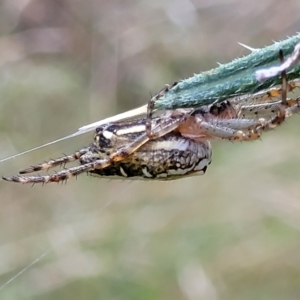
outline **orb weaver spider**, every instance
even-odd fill
[[[277,86],[257,93],[231,98],[223,102],[194,108],[169,110],[153,117],[154,102],[176,84],[168,85],[149,101],[146,116],[133,118],[129,120],[120,120],[102,125],[96,128],[94,136],[94,142],[87,147],[68,155],[22,170],[18,176],[3,176],[3,180],[22,183],[43,183],[64,181],[85,172],[102,177],[157,180],[171,180],[193,175],[203,175],[211,162],[212,152],[210,140],[217,138],[233,141],[250,141],[258,139],[264,131],[272,129],[281,124],[284,120],[300,110],[300,97],[295,99],[287,98],[287,93],[300,86],[300,79],[287,82],[285,71],[282,71],[282,86]],[[45,170],[79,160],[79,166],[64,169],[50,175],[22,176],[25,174]],[[283,62],[282,50],[280,56]]]

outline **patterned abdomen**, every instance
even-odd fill
[[[92,174],[107,177],[114,177],[112,176],[127,178],[157,180],[168,180],[177,179],[183,176],[192,175],[200,175],[204,174],[208,166],[211,162],[212,151],[209,141],[200,142],[196,142],[190,139],[186,138],[175,132],[173,132],[153,141],[149,141],[128,157],[119,162],[113,163],[105,169],[96,169],[89,172]]]

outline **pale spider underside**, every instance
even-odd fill
[[[283,75],[283,88],[277,87],[252,95],[230,99],[219,104],[215,104],[194,109],[177,109],[173,111],[167,111],[153,118],[151,108],[153,102],[149,102],[148,116],[124,121],[124,120],[99,126],[96,130],[94,137],[94,141],[91,145],[72,154],[34,166],[21,171],[20,174],[24,174],[44,170],[78,160],[81,165],[61,170],[52,175],[22,176],[3,176],[4,180],[23,183],[43,183],[64,181],[85,172],[95,175],[112,178],[117,177],[122,178],[168,180],[181,178],[186,176],[204,174],[211,161],[212,150],[210,144],[210,139],[219,138],[234,141],[249,141],[258,139],[262,132],[270,130],[281,124],[284,120],[300,110],[300,98],[292,99],[286,98],[286,92],[291,91],[300,84],[298,80],[287,83]],[[168,85],[161,93],[168,89]]]

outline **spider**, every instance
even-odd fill
[[[3,180],[24,183],[43,183],[64,181],[85,172],[103,177],[116,177],[137,179],[166,180],[176,179],[187,176],[204,174],[208,166],[211,162],[212,152],[210,141],[215,138],[243,141],[250,141],[258,139],[262,132],[272,129],[281,124],[284,120],[300,110],[300,97],[293,99],[287,98],[287,93],[300,86],[300,79],[287,82],[286,72],[282,70],[282,85],[256,93],[232,98],[220,103],[193,108],[170,110],[153,117],[154,102],[176,84],[168,85],[148,102],[147,116],[107,123],[97,127],[94,136],[94,142],[88,146],[70,155],[65,156],[22,170],[19,174],[25,174],[43,170],[66,164],[79,159],[80,166],[63,169],[52,175],[22,176],[3,176]],[[282,63],[283,55],[281,50],[279,54]]]
[[[20,174],[35,172],[63,165],[78,159],[81,165],[61,170],[54,174],[50,175],[22,176],[3,176],[3,180],[22,183],[43,183],[64,181],[85,172],[95,175],[112,178],[117,177],[122,178],[158,180],[171,180],[193,175],[203,175],[211,162],[212,152],[210,141],[215,138],[226,139],[232,141],[250,141],[258,139],[262,132],[270,130],[281,124],[284,120],[300,110],[300,98],[292,99],[286,98],[286,93],[299,85],[299,80],[287,82],[283,75],[283,85],[252,95],[246,95],[237,98],[233,98],[218,104],[214,104],[193,109],[179,109],[167,111],[153,118],[153,101],[168,90],[171,86],[167,86],[149,102],[147,116],[104,124],[96,128],[94,136],[94,142],[88,146],[70,155],[65,156],[22,170]]]

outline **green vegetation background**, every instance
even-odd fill
[[[0,299],[118,299],[130,300],[153,299],[165,300],[230,299],[300,299],[300,197],[299,116],[295,116],[280,128],[263,136],[261,141],[247,143],[213,142],[213,161],[205,176],[169,182],[117,181],[89,177],[83,175],[64,184],[34,185],[21,185],[0,181],[0,285],[4,284],[38,258],[36,263],[0,290]],[[261,47],[299,32],[299,1],[250,1],[226,0],[221,1],[177,0],[150,1],[142,0],[92,0],[88,1],[62,0],[33,1],[3,0],[0,5],[0,158],[7,157],[74,132],[78,127],[143,104],[166,84],[213,67],[248,53],[237,41],[253,47]],[[1,175],[10,175],[27,166],[77,150],[91,142],[93,132],[2,163],[0,167]]]

